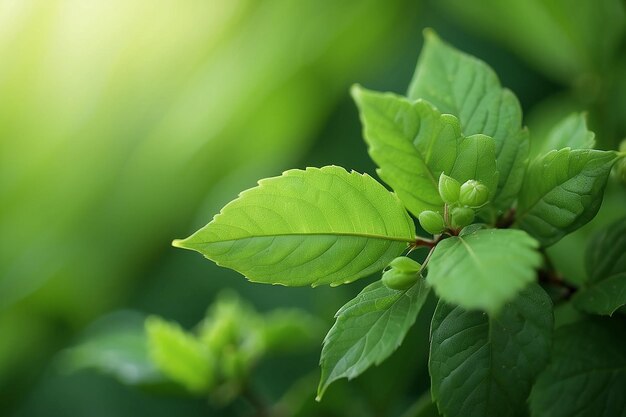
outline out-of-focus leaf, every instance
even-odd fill
[[[546,369],[540,374],[530,396],[531,416],[536,417],[609,417],[626,415],[626,351],[623,346],[623,336],[626,332],[626,326],[623,319],[588,319],[558,328],[555,332],[551,360]]]
[[[336,314],[336,322],[325,338],[320,361],[322,372],[317,399],[320,400],[328,386],[334,381],[341,378],[353,379],[373,365],[378,365],[396,350],[413,324],[428,295],[428,288],[422,278],[416,284],[407,290],[400,291],[387,288],[380,280],[363,289],[359,295],[342,307]]]
[[[494,138],[499,176],[498,185],[493,204],[500,209],[507,209],[515,198],[522,184],[529,148],[529,141],[527,131],[521,128],[522,114],[519,102],[512,92],[502,87],[495,72],[482,61],[459,51],[444,43],[432,32],[428,31],[424,34],[426,39],[408,94],[409,99],[423,99],[434,105],[440,112],[454,115],[459,118],[461,131],[464,135],[483,134]]]
[[[626,303],[626,218],[623,218],[596,233],[587,245],[586,258],[587,279],[583,286],[575,296],[573,300],[576,307],[588,313],[606,315],[611,315]]]
[[[522,231],[510,229],[483,229],[470,234],[446,239],[437,244],[428,265],[427,281],[433,286],[437,295],[447,302],[459,305],[469,310],[480,309],[496,315],[505,303],[510,301],[525,287],[536,279],[536,270],[541,264],[541,257],[537,250],[538,242]]]
[[[433,317],[431,328],[431,348],[429,365],[431,377],[431,391],[441,413],[447,417],[526,416],[526,401],[535,378],[546,364],[549,358],[553,323],[552,306],[551,300],[539,285],[533,284],[522,291],[517,298],[503,307],[501,315],[495,318],[478,311],[470,312],[440,301]]]
[[[603,228],[595,233],[589,241],[587,245],[585,259],[588,278],[587,281],[593,283],[601,280],[613,275],[626,272],[626,218],[622,218],[617,221]]]
[[[239,197],[224,207],[210,223],[187,239],[173,242],[175,246],[198,251],[218,264],[238,271],[254,282],[281,284],[290,286],[331,284],[336,285],[350,282],[381,270],[405,249],[415,236],[414,224],[398,198],[369,176],[347,171],[340,167],[330,166],[319,169],[295,170],[286,171],[282,176],[261,180],[258,186],[241,193]]]
[[[532,156],[535,157],[546,153],[552,150],[559,150],[568,147],[572,149],[589,149],[594,147],[595,143],[595,134],[587,129],[586,114],[582,113],[573,113],[563,119],[557,124],[552,129],[542,143],[532,147]]]
[[[131,312],[118,312],[105,317],[97,322],[89,329],[85,338],[76,346],[64,351],[60,357],[58,363],[61,369],[68,372],[72,372],[84,369],[93,369],[114,377],[124,384],[131,385],[150,385],[166,381],[148,356],[147,341],[143,326],[144,316],[140,314]]]
[[[579,80],[581,76],[601,70],[608,64],[616,52],[623,34],[626,21],[624,4],[619,0],[605,0],[577,2],[574,8],[569,0],[515,0],[504,2],[489,0],[478,2],[468,2],[461,0],[444,0],[441,4],[450,15],[457,17],[460,23],[514,49],[517,53],[535,66],[556,79],[573,82]]]
[[[621,307],[626,305],[626,272],[613,275],[594,283],[590,286],[582,289],[574,296],[573,301],[576,307],[588,313],[604,315],[611,315]]]
[[[552,151],[535,159],[530,166],[519,196],[516,224],[541,242],[542,246],[549,246],[589,222],[599,210],[609,174],[618,156],[615,152],[584,149],[575,149],[565,148],[558,151]]]
[[[176,322],[169,322],[155,316],[150,316],[145,323],[145,327],[148,339],[149,356],[160,371],[174,381],[185,387],[194,394],[206,394],[216,381],[216,366],[215,359],[207,347],[191,334],[186,332]]]
[[[262,336],[265,349],[271,353],[277,353],[292,352],[297,353],[308,349],[313,346],[317,347],[323,334],[323,330],[322,322],[315,317],[301,310],[289,309],[282,310],[278,309],[264,315],[263,319]]]

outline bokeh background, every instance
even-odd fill
[[[219,268],[195,254],[170,247],[171,239],[184,237],[208,222],[222,206],[262,177],[278,175],[285,169],[335,164],[375,175],[362,140],[357,111],[348,94],[350,85],[358,82],[369,88],[404,93],[422,45],[422,28],[433,27],[444,40],[488,62],[520,99],[534,140],[540,140],[554,123],[569,112],[586,110],[600,148],[615,149],[626,134],[626,77],[625,2],[618,0],[579,1],[574,7],[566,0],[472,1],[462,0],[426,1],[236,0],[0,0],[0,416],[99,416],[234,415],[234,409],[215,410],[204,400],[152,393],[125,386],[104,374],[87,370],[69,373],[58,359],[67,348],[79,343],[90,328],[121,310],[160,315],[188,327],[198,322],[221,288],[232,288],[262,312],[282,306],[309,310],[330,328],[334,312],[372,279],[339,288],[285,288],[251,284],[236,273]],[[279,397],[298,383],[308,401],[303,415],[400,415],[428,386],[426,363],[428,315],[425,311],[397,355],[352,383],[340,382],[330,388],[324,405],[313,404],[319,345],[294,357],[269,359],[261,365],[254,379],[269,398]],[[574,283],[582,270],[577,263],[591,225],[551,249]],[[612,179],[599,223],[607,223],[624,214],[626,199],[623,185]]]

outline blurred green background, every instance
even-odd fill
[[[534,140],[539,140],[555,122],[573,110],[587,110],[600,148],[613,149],[626,134],[626,54],[624,2],[619,0],[581,1],[573,8],[567,0],[474,1],[454,0],[436,1],[226,0],[92,0],[0,0],[0,416],[96,416],[235,415],[238,405],[216,412],[203,400],[142,392],[94,372],[65,373],[59,363],[59,352],[79,342],[86,327],[112,312],[124,309],[159,315],[189,327],[199,322],[221,288],[233,288],[261,312],[278,307],[301,307],[321,318],[329,329],[334,312],[371,280],[339,288],[295,289],[250,284],[236,273],[219,268],[195,254],[170,247],[171,239],[186,236],[209,221],[221,206],[263,177],[277,175],[286,169],[335,164],[375,174],[362,141],[357,112],[348,95],[349,85],[359,82],[369,88],[403,93],[410,80],[422,41],[421,29],[432,26],[446,41],[488,62],[520,99]],[[398,415],[428,387],[426,364],[428,315],[425,311],[397,355],[350,384],[341,382],[332,387],[322,406],[313,404],[319,346],[290,358],[274,358],[261,365],[254,379],[267,397],[276,399],[299,383],[307,401],[302,415]],[[624,214],[626,202],[623,186],[612,181],[600,224]],[[552,249],[555,256],[582,248],[591,225]],[[577,281],[576,263],[565,264]]]

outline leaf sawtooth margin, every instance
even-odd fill
[[[536,269],[542,264],[542,257],[537,250],[539,243],[524,231],[511,229],[483,229],[470,234],[451,237],[440,242],[435,248],[428,264],[427,280],[439,297],[450,303],[457,304],[468,310],[484,310],[495,317],[505,304],[515,298],[518,293],[536,279]]]
[[[337,320],[325,338],[320,361],[322,372],[318,390],[317,400],[320,401],[325,391],[332,382],[342,378],[353,379],[373,365],[378,365],[391,355],[400,345],[424,304],[430,289],[422,278],[417,283],[409,289],[400,291],[387,288],[381,281],[377,281],[364,288],[357,296],[342,307],[335,315]]]
[[[287,170],[281,176],[260,180],[258,186],[241,193],[239,197],[226,205],[210,223],[186,239],[173,241],[174,246],[197,251],[217,264],[238,271],[251,281],[292,286],[329,284],[333,286],[351,282],[381,270],[394,258],[402,253],[415,238],[415,226],[399,199],[369,175],[350,172],[336,165],[327,167]]]

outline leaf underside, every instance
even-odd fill
[[[497,319],[480,312],[467,310],[440,301],[433,316],[431,330],[431,346],[429,366],[431,377],[431,392],[442,414],[449,417],[481,417],[488,416],[509,417],[526,415],[526,401],[535,377],[543,368],[548,361],[553,323],[552,304],[547,294],[536,284],[532,284],[522,291],[516,299],[506,305]]]
[[[523,231],[511,229],[483,229],[467,235],[445,239],[437,245],[429,262],[427,280],[434,288],[438,296],[451,303],[458,304],[469,310],[479,309],[496,315],[504,303],[513,299],[519,291],[536,279],[535,269],[541,265],[541,256],[536,250],[538,243]]]
[[[196,250],[219,265],[236,270],[252,281],[292,286],[329,284],[336,285],[353,281],[383,269],[390,260],[402,253],[415,237],[414,223],[398,198],[369,176],[347,171],[339,167],[328,167],[286,171],[282,176],[261,180],[258,186],[241,193],[239,197],[224,207],[210,223],[187,239],[173,242],[175,246]]]
[[[414,322],[428,295],[428,288],[421,278],[415,285],[407,290],[399,291],[387,288],[380,280],[364,288],[359,295],[341,308],[336,314],[337,320],[325,338],[320,361],[322,373],[318,391],[318,401],[328,386],[334,381],[341,378],[353,379],[373,365],[378,365],[395,351]]]

